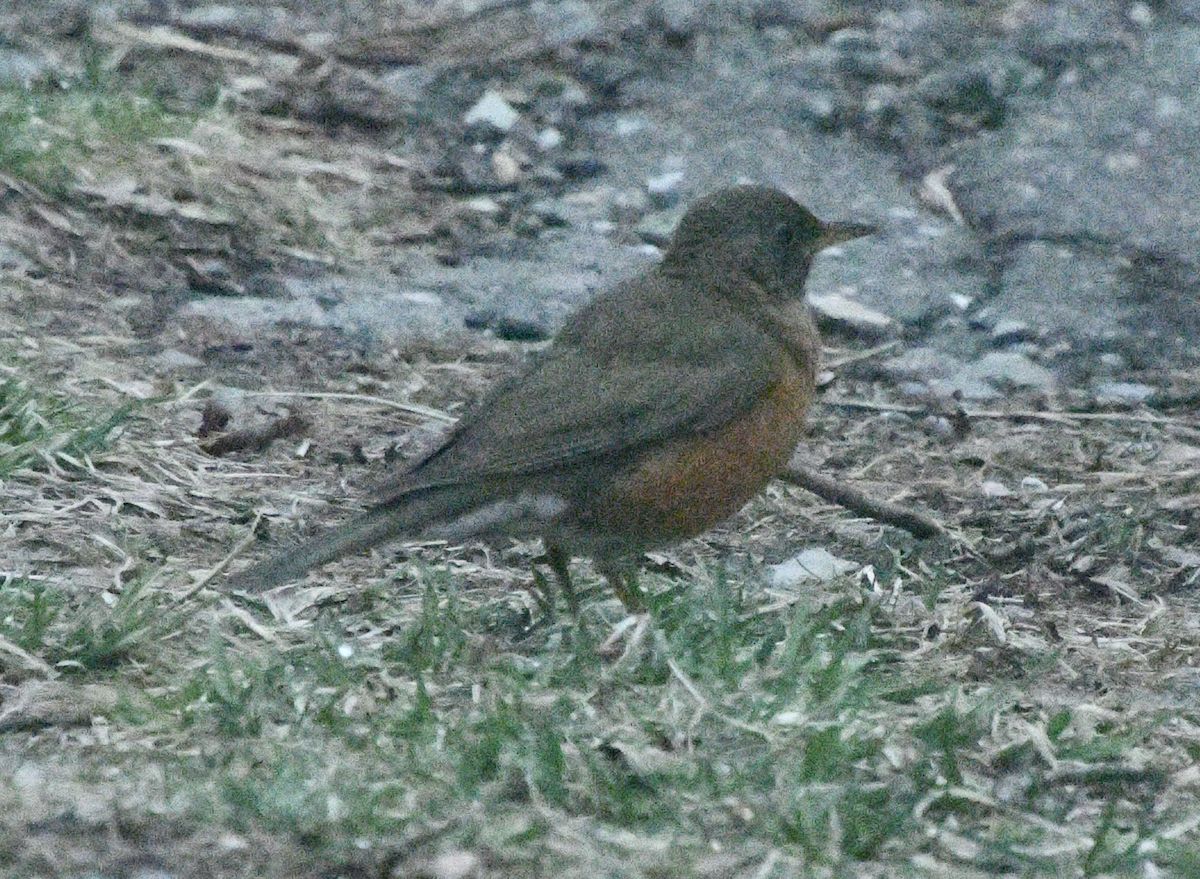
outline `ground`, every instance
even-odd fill
[[[3,141],[5,271],[0,278],[0,490],[5,547],[0,600],[0,867],[12,876],[924,876],[1192,876],[1200,872],[1197,549],[1200,429],[1186,405],[1072,408],[1038,390],[1012,390],[989,404],[915,403],[871,365],[894,351],[837,331],[827,336],[825,384],[798,455],[804,465],[937,520],[943,533],[925,541],[778,481],[716,532],[645,559],[649,615],[629,618],[585,558],[574,563],[584,609],[572,620],[530,544],[399,543],[347,560],[264,597],[225,593],[214,570],[336,521],[365,502],[371,484],[436,442],[437,433],[538,346],[495,331],[376,346],[343,331],[279,321],[227,325],[185,308],[197,289],[381,262],[403,227],[432,260],[452,263],[524,240],[446,192],[418,186],[422,143],[395,150],[362,135],[245,111],[172,112],[100,74],[92,85],[36,106],[58,157]],[[774,566],[815,545],[852,564],[825,581],[776,578]],[[138,168],[143,190],[104,185],[113,166]],[[358,166],[389,169],[367,195],[354,184]],[[272,443],[253,444],[264,426],[298,414]],[[365,203],[395,215],[344,222]],[[273,178],[281,155],[308,166]],[[185,157],[198,140],[208,150],[202,169]]]

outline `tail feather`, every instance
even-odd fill
[[[406,534],[417,535],[430,523],[453,511],[441,509],[447,500],[438,491],[390,501],[374,507],[347,522],[332,528],[325,533],[288,549],[282,550],[267,559],[228,577],[224,584],[224,589],[260,592],[299,579],[310,570],[346,555],[373,547]]]

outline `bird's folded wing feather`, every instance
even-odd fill
[[[728,339],[707,363],[643,360],[602,362],[582,351],[559,351],[507,385],[467,419],[445,444],[407,474],[380,488],[375,495],[380,501],[418,489],[547,471],[589,459],[616,460],[672,438],[718,429],[752,406],[771,389],[776,371],[770,346],[737,344],[737,339]]]

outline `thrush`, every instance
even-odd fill
[[[403,536],[454,540],[542,537],[559,580],[568,585],[567,563],[573,555],[589,556],[627,607],[641,606],[631,578],[641,554],[700,534],[735,513],[784,467],[802,435],[805,414],[814,396],[820,351],[820,339],[802,296],[812,260],[823,248],[873,232],[868,225],[823,222],[782,192],[762,186],[736,186],[699,199],[684,215],[659,264],[640,277],[611,286],[570,318],[551,345],[459,422],[444,443],[401,475],[375,489],[368,510],[323,534],[229,577],[228,588],[258,591],[297,579],[313,567]]]

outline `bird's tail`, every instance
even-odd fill
[[[375,506],[349,521],[330,529],[324,534],[298,544],[227,578],[222,587],[226,589],[261,592],[300,578],[309,570],[354,552],[367,549],[406,534],[416,535],[432,522],[454,513],[448,506],[455,505],[445,491],[425,490],[416,492],[410,496]]]

